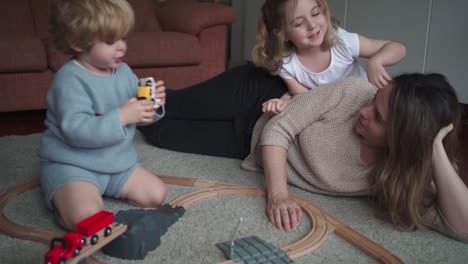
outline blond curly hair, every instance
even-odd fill
[[[288,57],[294,49],[294,44],[290,41],[285,41],[284,32],[286,21],[286,9],[291,1],[294,1],[293,5],[297,5],[297,0],[266,0],[261,9],[261,14],[258,23],[258,27],[256,37],[256,42],[252,54],[254,65],[267,69],[271,74],[278,74],[282,66],[283,58]],[[328,29],[325,35],[323,44],[325,48],[329,48],[333,46],[337,29],[339,25],[339,21],[332,17],[326,0],[316,0],[321,12],[326,18]]]
[[[51,5],[51,14],[49,24],[49,30],[52,35],[56,48],[64,53],[74,55],[78,53],[74,48],[78,47],[83,50],[87,50],[97,41],[113,42],[124,37],[130,32],[134,25],[134,12],[129,3],[125,0],[52,0]]]

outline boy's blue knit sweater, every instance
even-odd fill
[[[42,136],[39,154],[41,158],[48,161],[68,164],[103,173],[116,173],[127,169],[137,163],[137,155],[132,142],[135,132],[135,125],[122,126],[119,108],[129,99],[136,96],[138,80],[127,64],[123,63],[117,68],[112,76],[98,76],[91,73],[80,66],[74,61],[70,59],[57,73],[48,93],[48,106],[46,122],[47,130]]]

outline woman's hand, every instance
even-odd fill
[[[452,165],[451,161],[449,159],[443,144],[443,140],[453,129],[453,124],[450,124],[440,129],[433,142],[433,151],[432,160],[434,171],[434,181],[437,188],[437,202],[447,222],[456,233],[461,234],[465,236],[468,235],[468,189]]]
[[[434,139],[433,144],[433,156],[432,154],[433,163],[440,163],[440,159],[441,155],[445,160],[445,156],[447,156],[443,143],[443,139],[453,130],[453,123],[441,128]]]
[[[287,156],[287,150],[281,147],[272,145],[262,145],[262,157],[266,183],[267,197],[267,208],[266,210],[271,223],[278,229],[287,231],[295,230],[297,227],[299,222],[302,218],[302,210],[295,202],[288,199],[287,176],[286,166]]]
[[[289,104],[290,100],[283,100],[278,98],[274,98],[267,101],[262,104],[262,111],[266,113],[272,113],[277,114],[283,111],[288,104]]]
[[[440,129],[434,140],[434,145],[442,143],[443,140],[449,132],[450,133],[453,129],[453,125],[452,123]]]
[[[295,202],[288,199],[269,199],[267,207],[267,213],[271,223],[280,230],[284,230],[287,232],[297,229],[298,225],[302,218],[303,214],[302,210]]]

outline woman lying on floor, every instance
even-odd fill
[[[245,145],[236,148],[236,143],[252,140],[250,153],[241,164],[245,170],[264,171],[266,179],[267,199],[267,214],[273,225],[280,229],[288,231],[295,230],[302,217],[302,211],[296,203],[288,199],[287,183],[312,192],[333,195],[345,195],[349,196],[370,195],[378,215],[401,227],[412,229],[426,226],[459,240],[468,242],[468,190],[456,171],[455,154],[460,116],[459,104],[454,90],[442,74],[411,74],[398,76],[387,86],[379,91],[366,81],[357,79],[346,79],[317,88],[297,97],[278,115],[265,114],[259,119],[254,118],[261,107],[257,102],[263,102],[274,93],[284,92],[284,83],[267,74],[260,74],[258,69],[243,67],[249,74],[242,87],[233,72],[229,72],[209,81],[187,89],[168,93],[165,120],[142,129],[147,139],[156,146],[185,152],[232,157],[245,157]],[[206,98],[207,90],[213,91],[217,84],[217,91],[225,95],[218,97]],[[240,90],[246,99],[244,102],[232,102]],[[215,119],[219,105],[222,115]],[[252,137],[250,126],[253,122],[255,126]],[[193,116],[193,110],[197,117],[188,120],[187,116]],[[254,98],[249,97],[249,92],[255,94]]]

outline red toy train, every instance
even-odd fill
[[[107,211],[101,211],[78,223],[76,232],[70,232],[61,238],[54,238],[51,242],[50,250],[45,255],[45,264],[65,264],[66,261],[80,254],[83,247],[90,244],[95,245],[99,239],[99,235],[106,237],[112,233],[112,225],[114,221],[114,213]]]

